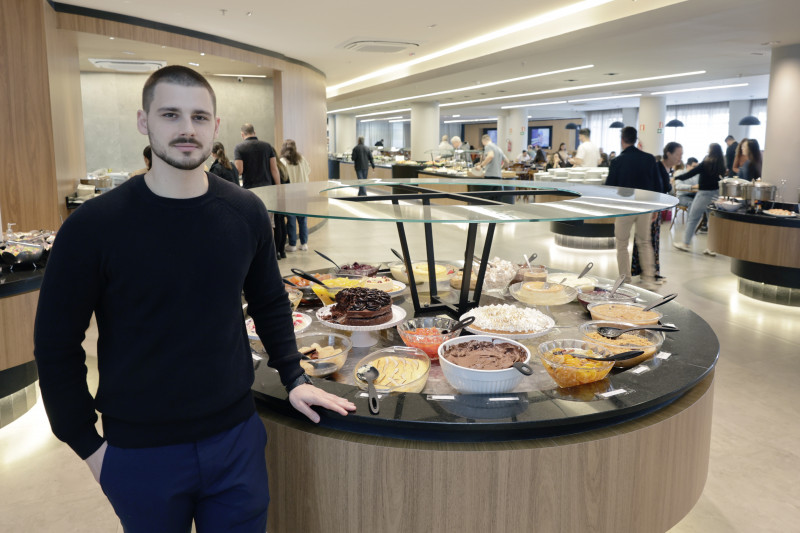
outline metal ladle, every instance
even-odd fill
[[[617,338],[621,335],[630,331],[639,330],[665,331],[672,332],[679,331],[678,327],[670,326],[654,326],[638,326],[624,329],[608,326],[598,327],[597,332],[604,337],[611,339]]]

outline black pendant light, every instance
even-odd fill
[[[624,123],[620,121],[613,121],[609,127],[610,128],[620,129],[625,127]]]
[[[684,127],[684,123],[676,118],[667,122],[666,127]]]
[[[746,116],[742,118],[739,122],[740,127],[741,126],[751,126],[760,125],[761,123],[759,119],[757,117],[750,115],[751,116]]]
[[[579,125],[571,122],[566,124],[565,129],[574,130],[575,130],[579,129]]]

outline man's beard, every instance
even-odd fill
[[[178,138],[171,141],[168,145],[179,144],[195,144],[200,150],[202,154],[192,157],[188,155],[178,158],[171,157],[167,152],[167,148],[154,142],[153,138],[148,133],[148,136],[153,154],[157,156],[163,161],[174,168],[182,170],[194,170],[201,166],[211,154],[211,148],[206,149],[198,142],[192,139],[186,138]]]

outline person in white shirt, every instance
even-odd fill
[[[574,157],[569,159],[569,161],[573,166],[586,167],[598,167],[601,158],[599,149],[595,144],[591,142],[590,136],[591,132],[587,127],[583,129],[579,130],[579,138],[581,142]]]
[[[453,156],[454,150],[453,145],[450,144],[448,135],[443,135],[441,142],[438,146],[439,154],[440,158],[441,157]]]
[[[528,151],[523,149],[521,153],[518,157],[516,161],[521,163],[524,162],[530,161],[532,158]]]

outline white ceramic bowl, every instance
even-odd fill
[[[524,363],[529,363],[531,357],[530,350],[521,343],[500,336],[482,335],[473,335],[456,338],[446,341],[439,347],[439,359],[442,372],[449,383],[462,393],[477,394],[497,394],[511,392],[522,380],[524,375],[514,368],[498,370],[478,370],[459,366],[447,360],[445,354],[449,346],[474,341],[499,341],[511,343],[525,350],[526,356]]]

